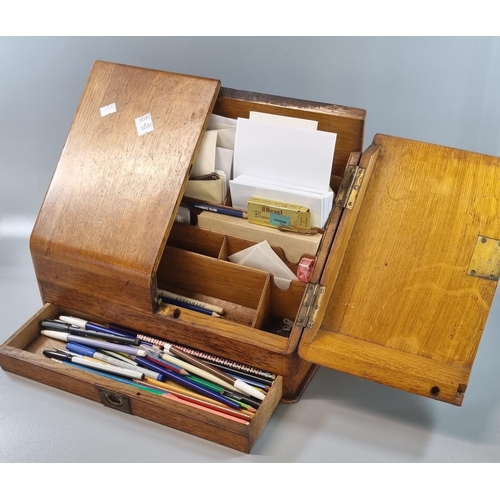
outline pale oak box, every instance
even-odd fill
[[[32,234],[30,246],[44,307],[0,347],[0,364],[7,370],[248,453],[279,401],[295,401],[319,364],[392,386],[460,406],[500,273],[498,215],[500,207],[500,159],[378,134],[363,154],[364,110],[225,89],[215,80],[97,61],[91,73]],[[316,120],[320,130],[338,133],[330,186],[338,194],[317,254],[310,283],[294,282],[288,291],[278,290],[269,274],[228,263],[227,256],[256,242],[173,222],[211,112],[232,118],[248,117],[250,110]],[[108,321],[257,367],[279,375],[250,425],[244,425],[179,404],[53,362],[40,354],[47,342],[39,333],[39,321],[65,312],[99,322]],[[223,305],[228,315],[219,319],[157,303],[159,289],[165,288]],[[264,330],[269,319],[291,316],[295,323],[287,338]],[[151,127],[145,131],[135,126],[136,119],[150,115]],[[101,116],[100,109],[115,104],[116,112]]]

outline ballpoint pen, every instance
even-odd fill
[[[61,361],[68,361],[75,364],[85,366],[96,370],[114,374],[133,379],[144,379],[144,374],[136,370],[110,365],[104,363],[96,362],[81,356],[59,351],[55,350],[44,350],[43,353],[46,357],[52,358]]]

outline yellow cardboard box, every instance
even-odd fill
[[[251,223],[258,224],[270,227],[277,227],[281,225],[288,227],[292,227],[306,230],[311,229],[311,214],[308,208],[293,204],[255,197],[251,197],[248,201],[248,219]]]

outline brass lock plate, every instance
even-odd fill
[[[475,247],[467,273],[468,275],[493,281],[498,281],[500,276],[500,240],[494,239],[479,235]]]

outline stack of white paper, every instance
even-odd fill
[[[228,261],[238,264],[268,272],[272,274],[277,287],[284,290],[288,289],[292,280],[298,280],[297,276],[289,269],[272,249],[268,242],[265,240],[257,244],[234,254],[228,257]]]
[[[331,189],[325,192],[319,191],[312,189],[302,189],[290,184],[273,182],[245,175],[242,175],[230,182],[230,187],[233,206],[242,209],[247,210],[248,199],[253,196],[290,203],[297,204],[309,208],[311,215],[311,226],[324,228],[333,205],[333,200],[334,194]]]
[[[239,118],[237,122],[234,153],[233,178],[230,182],[230,188],[233,206],[243,209],[247,209],[248,199],[253,196],[289,203],[301,205],[310,209],[312,216],[312,226],[324,228],[333,205],[333,193],[329,186],[337,134],[316,130],[317,123],[306,120],[297,120],[286,117],[270,117],[264,114],[252,114],[250,120]]]
[[[330,178],[336,140],[336,134],[294,126],[290,126],[262,121],[238,118],[236,132],[234,156],[234,178],[243,175],[247,175],[270,181],[290,184],[300,187],[326,192],[329,188]]]

